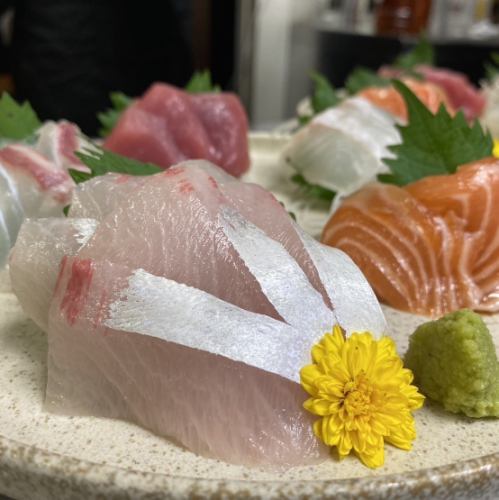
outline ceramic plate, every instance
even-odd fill
[[[385,467],[374,471],[366,468],[351,456],[340,462],[332,458],[321,465],[295,468],[288,470],[251,469],[199,457],[134,425],[121,421],[87,417],[67,417],[43,412],[47,345],[46,337],[23,313],[14,295],[3,290],[0,294],[0,493],[23,499],[131,498],[135,499],[227,497],[254,498],[312,497],[367,498],[499,498],[499,420],[474,420],[445,413],[436,405],[429,403],[416,414],[418,437],[411,453],[387,447]],[[246,178],[270,188],[308,231],[316,236],[327,217],[328,207],[312,204],[299,196],[295,186],[289,182],[289,172],[279,164],[279,154],[288,139],[284,136],[255,135],[251,137],[253,168]],[[408,336],[423,318],[385,308],[390,334],[394,337],[401,352],[405,351]],[[489,316],[485,318],[493,334],[495,344],[499,351],[499,316]],[[0,275],[0,279],[5,285],[5,275]]]

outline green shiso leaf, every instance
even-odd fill
[[[88,148],[81,152],[75,152],[75,154],[86,166],[90,168],[91,172],[87,173],[70,169],[69,172],[75,183],[79,184],[97,176],[104,175],[111,172],[139,176],[152,175],[160,172],[164,169],[150,163],[144,163],[94,146],[92,149]]]
[[[34,134],[37,129],[41,126],[41,122],[30,104],[26,101],[21,104],[18,103],[5,91],[0,99],[0,138],[10,140],[23,140],[28,138]]]
[[[422,37],[414,48],[403,54],[397,57],[393,63],[394,67],[411,72],[417,65],[434,65],[435,57],[434,50],[432,46],[426,38]]]
[[[186,86],[185,88],[186,92],[195,93],[220,92],[221,90],[219,86],[212,83],[211,74],[209,70],[205,70],[203,71],[195,72]]]
[[[357,67],[349,75],[345,83],[345,87],[350,95],[354,95],[366,88],[371,87],[386,87],[390,85],[390,80],[379,75],[371,69],[363,67]]]
[[[388,147],[395,154],[396,158],[383,160],[390,169],[392,174],[379,176],[379,181],[391,183],[402,186],[428,176],[454,173],[460,165],[481,159],[492,155],[493,141],[489,133],[485,132],[477,121],[470,126],[461,111],[452,117],[442,104],[434,116],[406,85],[396,80],[392,82],[396,89],[402,96],[407,106],[409,120],[406,126],[398,125],[402,140],[401,144]]]
[[[295,184],[299,185],[302,190],[303,194],[308,197],[313,198],[324,201],[331,202],[334,198],[336,194],[335,192],[329,189],[319,185],[309,183],[301,174],[297,173],[292,176],[291,179]]]
[[[134,100],[130,97],[121,92],[118,91],[110,93],[110,99],[113,107],[108,109],[104,112],[99,112],[97,115],[98,119],[102,126],[99,131],[100,137],[105,137],[109,135],[119,119],[121,115]]]

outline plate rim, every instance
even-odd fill
[[[64,497],[69,491],[78,498],[104,494],[108,498],[127,498],[132,493],[131,498],[163,498],[171,495],[184,498],[199,498],[200,492],[204,496],[230,496],[235,495],[239,498],[254,497],[255,493],[264,494],[266,498],[280,498],[291,495],[296,496],[329,497],[339,495],[343,498],[357,498],[360,494],[367,498],[385,498],[392,494],[406,498],[437,498],[439,494],[464,493],[468,492],[474,495],[498,492],[499,486],[499,453],[487,455],[442,466],[401,473],[376,476],[318,480],[263,480],[207,478],[174,475],[158,472],[140,471],[114,465],[104,464],[53,452],[17,441],[0,435],[0,482],[8,489],[3,493],[28,495],[36,490],[36,498],[42,498],[45,488],[48,497],[53,496]]]

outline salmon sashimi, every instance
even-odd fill
[[[407,108],[403,98],[393,86],[387,87],[370,87],[360,91],[358,95],[366,99],[375,105],[406,123],[408,118],[407,113]],[[402,80],[431,112],[435,114],[442,103],[450,112],[454,112],[452,107],[444,91],[436,85],[432,83],[419,81],[410,79],[404,79]]]
[[[324,243],[341,249],[349,255],[364,273],[380,300],[396,308],[420,314],[436,316],[465,307],[480,311],[499,312],[499,233],[498,229],[499,191],[499,160],[486,159],[460,167],[455,174],[428,177],[403,187],[375,183],[367,186],[345,200],[326,225],[321,239]]]
[[[299,384],[299,369],[309,362],[311,346],[337,323],[347,332],[368,330],[379,337],[385,330],[385,320],[372,289],[350,258],[339,250],[324,246],[302,232],[271,193],[256,185],[243,183],[210,163],[200,160],[183,163],[151,177],[135,178],[111,174],[78,185],[69,217],[25,222],[11,257],[10,271],[13,286],[24,309],[48,335],[48,379],[45,406],[50,411],[72,415],[88,415],[126,419],[185,446],[196,453],[238,464],[291,466],[322,461],[329,453],[313,434],[310,415],[302,408],[307,395]]]

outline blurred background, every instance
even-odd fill
[[[463,71],[477,84],[484,76],[484,63],[499,46],[499,1],[483,0],[172,0],[133,2],[129,0],[48,0],[0,1],[0,90],[7,90],[19,99],[28,99],[42,119],[66,118],[79,124],[86,133],[94,135],[98,127],[95,113],[109,107],[109,91],[120,90],[132,96],[141,94],[153,81],[162,80],[183,87],[194,70],[210,69],[214,82],[239,94],[247,110],[254,129],[270,129],[294,115],[297,103],[310,91],[310,72],[315,69],[325,74],[335,86],[340,87],[351,70],[358,64],[376,69],[416,43],[419,36],[424,32],[435,48],[437,65]]]

